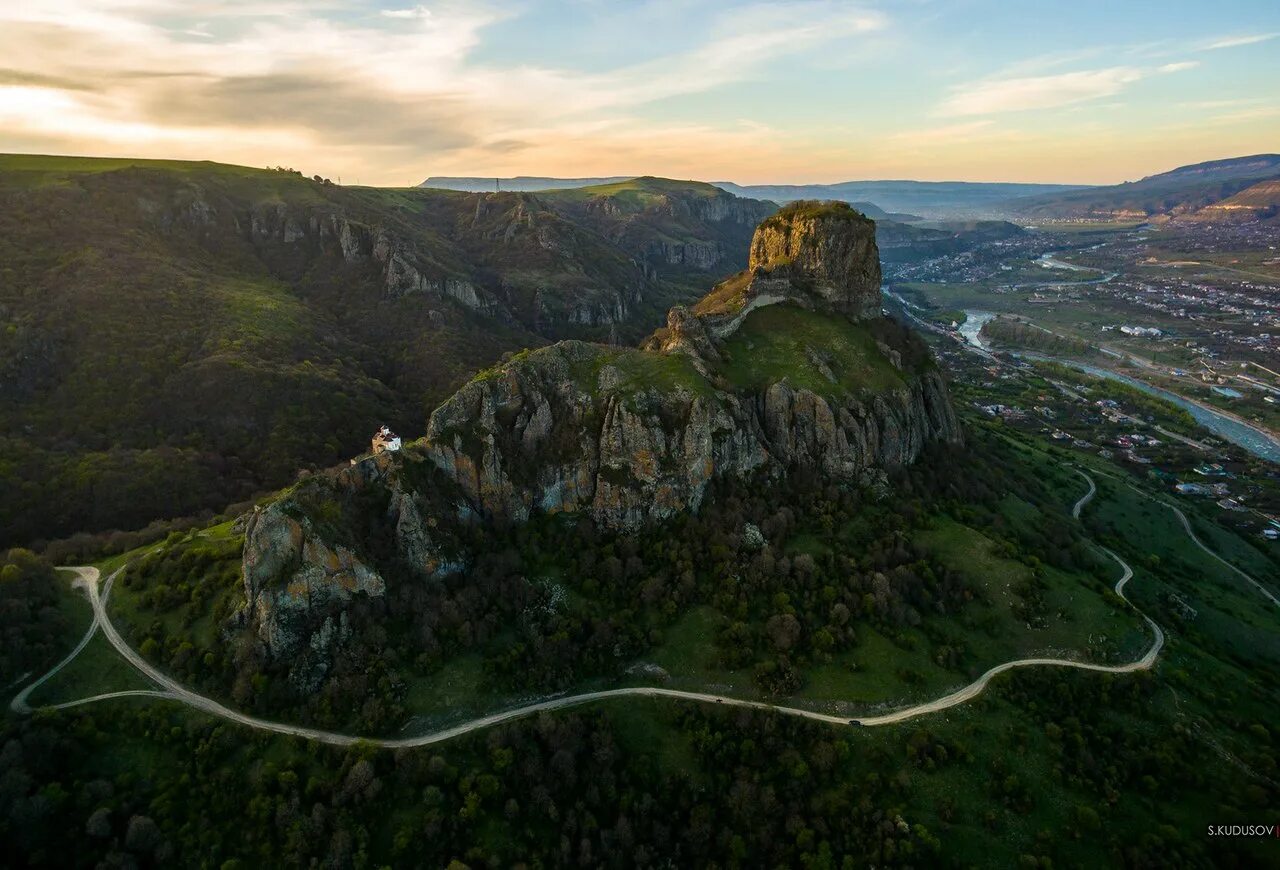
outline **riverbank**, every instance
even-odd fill
[[[1120,382],[1177,405],[1190,413],[1197,423],[1215,434],[1261,458],[1280,464],[1280,437],[1237,416],[1139,379],[1099,366],[1070,359],[1032,352],[1017,352],[1016,356],[1053,362],[1071,367],[1091,375]],[[958,331],[967,344],[985,353],[990,353],[991,349],[980,335],[982,327],[997,315],[990,312],[974,310],[965,310],[966,319]]]

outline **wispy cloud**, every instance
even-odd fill
[[[987,119],[908,130],[894,134],[890,137],[892,141],[905,147],[915,147],[946,143],[954,143],[972,140],[990,132],[994,125],[994,121]]]
[[[1210,42],[1203,46],[1203,50],[1217,50],[1245,46],[1265,42],[1280,36],[1277,32],[1239,35],[1221,38]]]
[[[394,19],[423,19],[431,17],[432,13],[430,9],[422,5],[418,5],[410,8],[396,9],[384,9],[379,12],[382,17]]]
[[[1143,78],[1143,70],[1134,67],[1118,66],[1102,69],[1064,73],[1055,75],[983,80],[956,87],[940,108],[940,114],[947,116],[977,115],[1052,108],[1117,94],[1127,85]]]
[[[1214,123],[1225,124],[1244,123],[1280,117],[1280,106],[1257,106],[1255,107],[1217,115],[1210,120]]]
[[[1198,61],[1182,61],[1168,63],[1155,68],[1120,66],[1039,76],[994,77],[955,86],[938,110],[941,116],[968,116],[1056,108],[1117,95],[1130,85],[1154,74],[1167,74],[1185,71],[1199,66]]]

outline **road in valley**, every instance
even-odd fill
[[[610,699],[630,697],[666,698],[763,710],[832,724],[874,726],[896,724],[957,706],[979,696],[996,675],[1021,667],[1064,667],[1103,673],[1121,674],[1151,669],[1165,643],[1164,633],[1154,621],[1142,613],[1153,634],[1153,642],[1141,659],[1122,665],[1103,665],[1058,658],[1027,658],[997,664],[973,682],[941,698],[880,715],[858,717],[838,716],[792,707],[713,694],[652,687],[619,688],[553,698],[480,717],[436,732],[400,738],[376,738],[362,737],[262,719],[229,708],[212,699],[193,692],[150,664],[122,638],[107,614],[106,605],[117,570],[100,586],[100,572],[94,567],[71,568],[79,575],[75,584],[85,592],[93,608],[93,621],[86,635],[71,655],[18,694],[10,707],[18,712],[29,712],[26,700],[31,691],[57,673],[84,648],[91,636],[100,629],[113,648],[137,670],[159,687],[155,690],[134,690],[106,693],[55,706],[59,710],[113,698],[148,697],[173,700],[210,715],[254,729],[295,736],[341,747],[358,743],[392,749],[417,747],[440,743],[476,731],[538,713],[568,708]],[[1109,550],[1101,548],[1123,571],[1114,591],[1127,601],[1123,589],[1134,573],[1125,561]],[[1098,491],[1091,477],[1081,471],[1090,489],[1072,508],[1075,517]]]

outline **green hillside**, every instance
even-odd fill
[[[773,209],[705,186],[646,178],[644,186],[593,192],[600,213],[566,200],[520,193],[472,194],[435,190],[344,187],[294,172],[195,162],[0,155],[0,535],[0,544],[53,538],[79,531],[139,527],[154,519],[214,508],[290,481],[299,469],[331,465],[363,448],[371,431],[383,421],[414,435],[435,403],[503,353],[565,337],[635,339],[656,327],[669,304],[698,297],[719,275],[743,264],[756,215]],[[689,263],[658,256],[672,240],[719,256]],[[720,211],[705,213],[684,206],[714,196]]]

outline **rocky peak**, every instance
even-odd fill
[[[801,201],[790,204],[757,227],[750,250],[749,270],[755,274],[784,277],[835,310],[856,318],[870,317],[879,314],[881,273],[874,222],[844,203]]]

